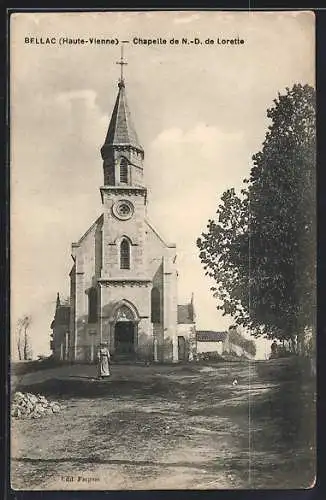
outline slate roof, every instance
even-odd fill
[[[70,306],[68,305],[59,305],[57,309],[55,315],[54,321],[53,322],[56,326],[59,325],[69,326],[70,318]]]
[[[94,222],[85,232],[79,239],[77,243],[77,245],[80,245],[81,243],[90,232],[95,226],[103,224],[104,216],[104,214],[101,214]]]
[[[183,305],[178,305],[177,308],[177,316],[178,324],[190,324],[194,323],[194,311],[193,306],[191,303]]]
[[[223,331],[209,331],[205,330],[203,331],[197,331],[196,334],[196,340],[200,342],[222,342],[226,339],[227,335],[227,332]]]
[[[143,152],[143,148],[140,144],[136,131],[132,122],[126,96],[125,85],[123,81],[119,83],[119,90],[115,105],[112,114],[109,126],[104,145],[103,147],[108,146],[129,145]]]

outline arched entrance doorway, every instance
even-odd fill
[[[129,321],[120,321],[115,324],[114,334],[115,354],[117,356],[131,356],[135,354],[135,326],[133,322]]]
[[[134,307],[130,304],[123,302],[115,309],[111,324],[111,328],[113,344],[113,357],[117,360],[134,359],[137,351],[137,339],[138,323],[139,321],[137,312]]]

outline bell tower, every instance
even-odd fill
[[[122,46],[121,58],[118,63],[121,67],[121,73],[118,85],[118,93],[105,140],[101,150],[101,155],[103,160],[104,186],[124,186],[143,187],[143,169],[144,151],[140,143],[132,121],[127,101],[124,77],[123,74],[123,67],[127,64],[124,60],[123,55],[123,44]]]
[[[147,190],[144,184],[143,171],[144,151],[139,141],[131,116],[127,100],[123,69],[126,63],[121,50],[121,59],[117,63],[121,68],[120,78],[118,82],[118,93],[112,113],[104,143],[101,149],[101,154],[103,161],[104,185],[100,188],[104,212],[103,237],[103,256],[101,278],[142,278],[146,272],[145,223],[147,199]]]
[[[100,330],[100,339],[108,340],[110,352],[115,356],[127,350],[130,356],[146,356],[146,352],[152,350],[153,330],[150,321],[150,294],[152,282],[148,267],[147,228],[146,222],[147,190],[144,184],[143,171],[144,150],[140,144],[128,107],[123,69],[126,64],[121,51],[120,67],[121,72],[118,84],[118,93],[101,153],[103,164],[104,184],[100,189],[103,207],[102,247],[101,272],[98,281],[99,290]],[[126,318],[122,317],[122,312],[126,312]]]

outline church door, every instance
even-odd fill
[[[129,321],[120,321],[115,324],[115,334],[114,338],[115,342],[115,357],[126,358],[132,358],[135,353],[135,327],[133,322]]]
[[[186,345],[185,338],[182,336],[178,336],[178,357],[179,361],[185,361],[186,359]]]

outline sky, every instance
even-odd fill
[[[314,85],[314,15],[310,12],[89,12],[85,13],[19,13],[11,16],[10,52],[11,202],[11,319],[14,343],[17,319],[28,313],[32,318],[30,333],[34,355],[49,353],[50,325],[54,314],[57,291],[63,299],[69,295],[69,272],[72,266],[71,243],[79,239],[101,212],[100,186],[104,183],[100,152],[118,90],[120,41],[128,40],[124,52],[128,64],[125,69],[126,90],[133,121],[145,153],[145,178],[149,193],[148,217],[167,241],[177,243],[179,280],[178,285],[179,303],[186,303],[194,293],[198,329],[226,329],[233,319],[221,315],[210,290],[213,284],[204,274],[195,241],[206,228],[209,219],[214,218],[220,197],[226,189],[234,187],[239,191],[252,166],[252,155],[260,150],[269,124],[266,112],[277,96],[295,83]],[[59,44],[61,37],[73,39],[99,38],[117,40],[116,44]],[[244,44],[218,44],[216,39],[244,39]],[[138,39],[166,39],[166,44],[143,44]],[[265,358],[267,346],[263,340],[258,345],[258,357]],[[181,44],[182,38],[199,39],[201,43]],[[56,43],[45,44],[47,37],[54,38]],[[205,44],[206,39],[214,40],[214,44]]]

